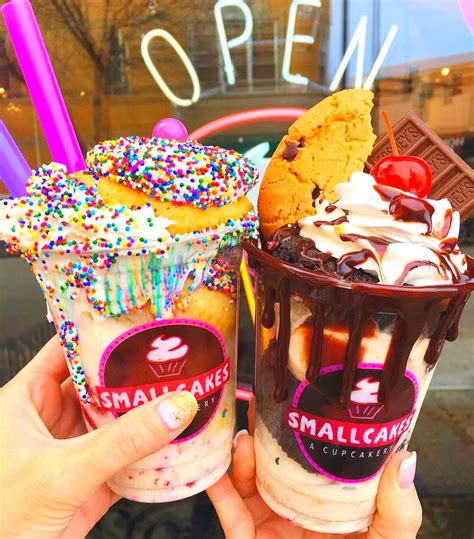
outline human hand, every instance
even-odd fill
[[[0,442],[1,469],[0,474],[0,537],[54,538],[63,536],[69,539],[82,538],[119,498],[105,483],[114,474],[165,446],[189,425],[197,411],[197,402],[190,392],[169,393],[137,408],[98,430],[87,433],[78,402],[57,336],[49,342],[27,366],[0,391],[0,414],[3,433]]]
[[[255,481],[256,472],[253,439],[248,433],[242,432],[236,439],[231,476],[225,475],[214,485],[206,490],[216,510],[227,539],[329,539],[333,538],[342,539],[415,539],[421,525],[422,509],[413,482],[416,465],[416,453],[400,452],[394,454],[387,464],[381,478],[377,499],[377,506],[373,522],[367,532],[347,535],[330,535],[317,532],[308,531],[294,525],[271,510],[259,495]],[[252,431],[252,415],[250,414],[249,423]]]

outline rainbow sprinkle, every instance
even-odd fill
[[[85,373],[80,359],[79,348],[79,337],[77,329],[73,322],[69,321],[66,321],[57,328],[60,341],[64,351],[69,369],[72,381],[75,387],[79,397],[83,403],[88,403],[90,400],[87,389]]]
[[[245,195],[255,184],[258,178],[257,169],[248,159],[235,151],[211,146],[204,146],[191,140],[183,142],[158,138],[134,137],[121,138],[100,143],[88,152],[86,161],[89,168],[95,177],[108,177],[130,188],[141,191],[155,199],[180,205],[191,205],[204,209],[210,206],[223,206]]]
[[[89,186],[66,173],[64,166],[53,164],[41,167],[34,172],[27,185],[28,197],[5,200],[0,203],[0,238],[6,242],[11,253],[19,253],[30,262],[40,257],[48,257],[48,253],[53,251],[61,255],[75,255],[92,263],[96,266],[111,267],[119,250],[131,255],[143,253],[153,245],[163,244],[163,256],[166,251],[164,245],[171,237],[166,227],[173,221],[155,216],[151,205],[140,207],[133,210],[121,205],[106,205],[97,193],[96,182]],[[89,267],[84,267],[85,279]]]
[[[237,283],[238,273],[230,265],[226,264],[219,258],[213,259],[206,272],[203,283],[208,289],[222,292],[235,299],[237,295]]]

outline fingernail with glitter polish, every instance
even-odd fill
[[[416,452],[412,452],[409,457],[402,461],[399,470],[399,476],[398,480],[399,482],[399,486],[403,489],[408,488],[413,482],[415,477],[417,457]]]
[[[165,399],[161,400],[156,409],[161,420],[165,427],[171,432],[175,431],[189,424],[196,414],[198,407],[196,399],[190,392],[184,391],[180,392],[170,393]]]
[[[236,448],[238,439],[242,436],[245,435],[249,435],[249,434],[248,430],[244,429],[243,429],[238,432],[237,433],[234,438],[233,445],[234,449]]]

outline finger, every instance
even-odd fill
[[[59,439],[75,438],[88,432],[85,423],[81,410],[81,406],[78,398],[77,391],[70,377],[69,378],[61,384],[62,400],[62,408],[61,415],[55,423],[51,426],[50,431],[54,438]]]
[[[249,427],[249,431],[253,436],[254,430],[254,426],[255,406],[255,397],[252,397],[250,401],[249,400],[248,419]]]
[[[44,436],[48,437],[50,433],[48,432],[61,416],[62,404],[61,381],[68,379],[68,369],[57,335],[51,339],[46,344],[38,353],[4,388],[4,400],[11,402],[19,402],[20,404],[17,408],[17,414],[29,419],[30,425],[35,427],[28,434]]]
[[[47,375],[37,372],[33,378],[29,379],[26,383],[30,399],[36,411],[38,418],[50,433],[54,427],[61,419],[63,415],[63,397],[61,384],[57,382]]]
[[[4,412],[11,411],[6,414],[11,423],[7,433],[17,439],[30,440],[51,439],[50,428],[61,418],[62,410],[62,400],[61,385],[48,376],[38,373],[31,377],[22,371],[2,389],[2,408]]]
[[[237,491],[242,498],[250,497],[256,493],[256,487],[255,478],[256,468],[253,441],[253,437],[248,434],[241,431],[236,437],[232,468],[232,481]]]
[[[366,539],[390,539],[396,536],[399,539],[415,539],[418,531],[421,526],[422,516],[422,509],[413,482],[416,466],[416,453],[398,452],[389,461],[382,475],[377,498],[377,509],[373,523],[369,529]]]
[[[102,485],[86,502],[74,515],[62,536],[64,538],[79,538],[86,537],[89,532],[94,526],[121,497],[116,494],[106,485]]]
[[[29,378],[34,378],[35,374],[38,373],[48,376],[60,383],[64,381],[69,375],[67,364],[57,335],[56,335],[46,343],[46,344],[28,364],[20,372],[20,376],[26,376]]]
[[[76,396],[76,391],[70,378],[68,378],[61,384],[55,381],[51,378],[43,374],[37,373],[35,378],[27,381],[26,386],[29,397],[33,407],[31,411],[31,418],[37,426],[42,434],[47,435],[46,428],[53,437],[58,439],[67,438],[84,434],[86,430],[82,417],[78,400]]]
[[[103,427],[74,440],[74,465],[76,470],[88,470],[91,481],[87,483],[88,488],[93,490],[118,472],[167,445],[191,423],[198,409],[197,401],[191,393],[185,391],[168,393],[151,402],[138,407]]]
[[[241,431],[236,435],[235,444],[235,448],[233,458],[231,478],[236,490],[246,503],[256,526],[266,521],[270,515],[271,511],[259,494],[256,485],[256,463],[254,449],[254,439],[245,431]]]
[[[255,537],[255,526],[252,516],[243,500],[233,485],[227,473],[216,483],[207,489],[207,493],[215,509],[218,516],[225,535],[226,539],[251,539]]]

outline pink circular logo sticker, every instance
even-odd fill
[[[309,383],[305,380],[299,385],[285,414],[286,427],[293,431],[301,452],[312,467],[322,474],[336,480],[349,483],[366,481],[378,473],[400,438],[407,433],[415,413],[418,389],[417,381],[414,375],[408,371],[391,393],[389,406],[385,407],[377,400],[383,374],[382,365],[376,364],[358,364],[348,409],[343,409],[337,404],[343,373],[343,365],[337,365],[322,369],[315,383]]]
[[[199,404],[199,411],[191,424],[174,442],[179,442],[196,436],[206,427],[215,414],[221,400],[224,386],[230,380],[230,362],[226,352],[223,338],[214,327],[204,322],[186,319],[161,320],[133,328],[122,334],[112,341],[103,353],[99,366],[99,385],[95,388],[100,408],[118,416],[167,392],[187,390],[193,393]]]

